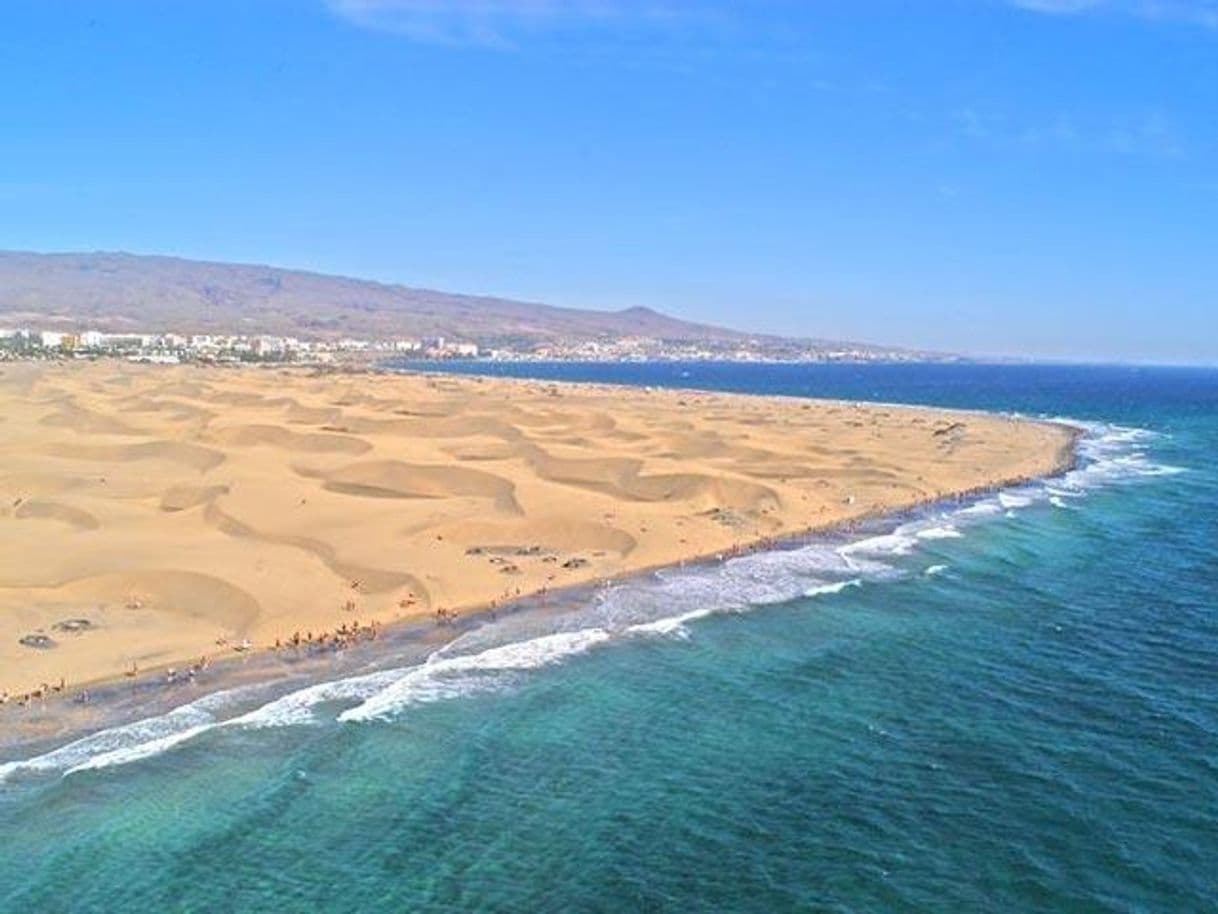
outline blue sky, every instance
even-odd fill
[[[204,2],[7,0],[0,8],[0,247],[31,250],[123,250],[266,263],[587,307],[647,305],[678,315],[762,331],[1047,358],[1218,363],[1218,0],[1009,0],[740,2],[655,0],[211,0]]]

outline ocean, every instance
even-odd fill
[[[1032,366],[473,365],[448,370],[1003,410],[1070,419],[1083,428],[1079,465],[1065,476],[909,515],[862,532],[651,576],[586,594],[561,615],[526,611],[469,631],[427,658],[392,658],[308,683],[250,685],[196,697],[65,745],[0,757],[0,912],[494,911],[1199,912],[1218,908],[1218,370]]]

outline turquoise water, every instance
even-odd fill
[[[1218,908],[1218,382],[1214,371],[953,367],[891,369],[680,366],[529,366],[554,376],[1017,409],[1089,420],[1084,465],[1067,478],[902,520],[895,528],[665,575],[603,592],[557,622],[527,614],[466,635],[423,667],[391,667],[300,691],[228,693],[58,751],[0,764],[0,911],[100,911],[1204,911]]]

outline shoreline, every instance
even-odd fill
[[[445,599],[443,589],[439,598],[433,599],[434,591],[425,588],[420,595],[424,598],[415,611],[388,614],[374,606],[355,609],[351,600],[352,614],[329,617],[339,620],[345,629],[349,621],[362,629],[354,641],[374,632],[380,635],[408,628],[450,629],[450,625],[436,625],[457,618],[479,620],[509,607],[524,599],[561,602],[569,596],[608,583],[641,578],[662,569],[716,562],[724,558],[768,549],[777,549],[846,531],[940,503],[946,504],[1065,471],[1077,460],[1078,428],[1052,420],[1041,420],[979,410],[927,407],[916,404],[878,403],[734,391],[643,387],[608,382],[550,381],[530,378],[497,378],[381,367],[360,372],[339,369],[333,372],[269,370],[264,368],[242,371],[236,369],[185,369],[118,366],[118,375],[110,374],[95,366],[30,374],[36,384],[44,379],[59,383],[60,389],[76,379],[88,380],[95,390],[100,379],[104,383],[121,380],[125,398],[117,403],[117,411],[104,413],[86,408],[96,403],[86,402],[84,407],[72,406],[65,418],[44,415],[40,425],[76,425],[82,420],[103,427],[103,432],[111,441],[118,434],[147,434],[110,428],[105,423],[118,423],[131,409],[126,404],[133,398],[128,392],[133,382],[151,388],[154,394],[162,387],[176,388],[211,386],[224,391],[224,398],[214,402],[226,404],[226,413],[236,409],[269,388],[277,397],[267,403],[287,402],[292,409],[321,414],[340,411],[321,408],[327,404],[342,404],[342,412],[351,413],[362,426],[331,420],[319,427],[326,435],[305,435],[292,429],[300,426],[283,426],[283,435],[309,437],[311,442],[325,438],[325,444],[359,442],[355,435],[361,435],[370,442],[377,440],[360,429],[373,431],[386,424],[386,420],[374,417],[386,415],[390,403],[394,408],[389,414],[421,417],[424,437],[432,437],[427,423],[467,421],[469,412],[446,413],[429,405],[445,399],[465,402],[498,398],[509,400],[512,408],[518,400],[534,412],[522,414],[523,425],[500,431],[505,421],[494,415],[472,433],[483,434],[488,429],[505,442],[525,441],[515,451],[523,451],[525,464],[542,460],[575,465],[579,473],[594,463],[633,462],[641,467],[642,461],[626,461],[626,458],[613,455],[622,451],[620,441],[642,437],[637,434],[641,426],[627,426],[624,420],[641,415],[644,428],[667,421],[692,428],[691,420],[704,422],[700,434],[712,441],[730,441],[744,456],[733,456],[731,451],[713,452],[709,462],[696,454],[691,459],[681,451],[681,444],[666,444],[674,453],[658,461],[657,471],[663,473],[665,463],[673,467],[666,472],[692,473],[698,470],[719,475],[694,478],[745,486],[746,490],[782,492],[786,504],[781,512],[781,522],[770,521],[770,507],[745,511],[743,518],[725,517],[719,521],[716,512],[735,513],[718,505],[731,507],[733,498],[738,500],[740,491],[701,496],[701,508],[656,501],[656,495],[649,492],[635,497],[646,510],[637,509],[625,502],[607,500],[603,495],[582,493],[580,488],[548,488],[546,497],[562,499],[561,510],[578,515],[580,511],[589,512],[589,506],[620,511],[628,523],[610,522],[622,529],[614,532],[626,537],[630,545],[614,559],[597,560],[594,556],[607,554],[592,550],[592,558],[579,559],[573,567],[585,570],[551,574],[543,581],[537,569],[509,583],[519,583],[515,595],[510,594],[510,587],[495,599],[475,599],[478,587],[471,585],[453,595],[464,594],[463,598]],[[274,648],[269,647],[270,637],[256,636],[255,641],[239,633],[233,639],[217,639],[213,648],[164,654],[160,661],[140,663],[137,676],[127,676],[115,669],[111,674],[93,675],[63,686],[43,686],[27,694],[30,709],[44,704],[65,704],[86,691],[114,691],[126,683],[138,687],[153,679],[163,679],[172,670],[185,668],[198,658],[202,661],[193,672],[196,677],[204,672],[203,666],[216,668],[248,667],[251,659],[276,655]],[[544,416],[549,420],[564,408],[566,420],[573,429],[591,428],[599,416],[613,428],[619,418],[621,434],[607,438],[607,455],[591,451],[592,456],[555,456],[529,440],[538,417]],[[868,463],[886,447],[887,456],[877,465],[901,484],[886,485],[887,492],[878,492],[872,485],[872,494],[866,495],[868,484],[844,477],[831,485],[816,475],[821,470],[804,468],[783,469],[800,456],[810,464],[829,462],[826,479],[837,480],[834,474],[847,474],[855,471],[834,468],[831,462],[842,448],[842,454],[863,454],[863,457],[851,457],[849,466],[864,460],[864,473]],[[579,535],[568,543],[566,528],[543,535],[525,518],[524,530],[504,527],[501,533],[482,532],[472,542],[495,542],[498,535],[504,542],[546,542],[546,551],[556,553],[558,562],[563,554],[589,556],[589,551],[597,548],[585,533],[581,544]],[[818,496],[822,507],[814,508],[815,500],[804,508],[796,500],[799,489],[786,486],[788,473],[794,473],[796,482],[810,473],[818,485],[828,486],[828,496]],[[964,428],[963,420],[970,420],[964,451],[974,455],[978,446],[991,448],[977,457],[956,454],[957,445],[951,428]],[[221,514],[221,531],[231,538],[245,536],[242,521],[229,521]],[[921,454],[903,451],[914,427],[922,428]],[[1008,473],[978,484],[956,488],[956,482],[987,476],[987,468]],[[13,719],[12,711],[20,712],[19,699],[0,706],[0,722]],[[176,390],[169,399],[158,401],[176,409],[186,409],[182,401],[190,395]],[[429,559],[417,559],[408,566],[419,575],[425,575],[431,588],[432,576],[427,573]],[[918,467],[937,467],[941,461],[944,465],[935,477],[912,476]],[[329,633],[316,625],[322,609],[314,609],[312,616],[306,612],[300,626],[303,629],[311,618],[315,631]],[[627,528],[647,534],[649,523],[657,530],[647,538],[646,549],[640,538],[626,535]],[[201,445],[190,444],[194,451],[170,452],[171,457],[193,460]],[[355,395],[343,392],[357,390],[335,382],[338,377],[348,381],[366,380]],[[296,540],[285,536],[258,536],[259,543],[287,541],[292,546]],[[356,570],[348,573],[331,553],[339,574],[353,577],[362,572],[348,561],[345,565]],[[650,477],[638,476],[640,469],[631,468],[627,479],[659,479],[648,462]],[[483,546],[467,548],[461,568],[469,566],[469,557],[484,552]],[[311,392],[323,402],[303,405],[288,394],[303,400],[302,394]],[[601,482],[575,480],[575,485],[600,492]],[[237,426],[235,429],[221,428],[221,434],[267,428],[267,426]],[[270,464],[267,480],[278,487],[278,464]],[[725,461],[751,460],[763,469],[751,470],[748,465],[738,467]],[[759,449],[763,439],[780,442],[773,452]],[[854,494],[842,499],[843,493],[857,491],[862,504],[857,509],[842,506],[854,504]],[[110,535],[105,531],[85,534],[93,543]],[[552,449],[551,440],[565,441],[548,433],[548,437],[533,437]],[[519,476],[513,478],[513,488],[522,488],[531,481]],[[186,438],[214,446],[215,436]],[[117,449],[115,445],[91,448],[85,441],[85,452]],[[260,438],[251,442],[237,439],[236,444],[265,447]],[[364,510],[373,502],[350,503],[352,511]],[[324,421],[321,418],[289,418],[289,421],[311,423]],[[457,459],[492,459],[502,463],[502,453],[490,458],[457,456]],[[634,402],[623,408],[623,393],[629,392]],[[373,630],[353,620],[372,618]],[[485,472],[457,469],[454,472],[486,476]],[[230,462],[247,452],[229,450]],[[1009,474],[1017,465],[1035,471]],[[392,503],[394,511],[410,506],[407,502]],[[453,431],[439,434],[442,441],[452,440]],[[819,510],[826,518],[807,523]],[[605,485],[613,486],[615,476],[605,476]],[[377,399],[376,394],[388,393],[395,399]],[[290,565],[278,569],[280,574],[291,574]],[[930,436],[932,427],[935,435],[951,432],[943,439]],[[33,402],[58,402],[45,396]],[[356,535],[375,538],[376,531]],[[465,439],[456,439],[456,444],[466,448]],[[72,404],[78,399],[69,394],[65,399]],[[331,645],[324,645],[323,654],[333,651]],[[234,644],[247,649],[240,652],[231,649]],[[710,503],[712,510],[696,514]],[[480,585],[484,596],[492,588]],[[360,443],[361,452],[373,446]],[[561,465],[556,472],[571,472]],[[398,424],[415,420],[389,420]],[[137,556],[141,550],[134,545],[131,548]],[[866,509],[861,506],[874,500],[874,504]],[[164,444],[166,448],[180,447],[178,444]],[[144,400],[151,400],[151,394],[142,394]],[[170,516],[183,517],[191,511]],[[502,547],[485,547],[493,552]],[[1047,430],[1060,438],[1056,442]],[[809,484],[802,491],[814,491]],[[696,536],[693,527],[701,524]],[[532,538],[548,536],[548,541]],[[853,433],[846,426],[858,427]],[[294,653],[309,653],[309,648]],[[543,480],[552,479],[542,472]],[[93,510],[93,502],[84,503]],[[566,481],[560,474],[556,481]],[[205,504],[209,512],[213,503]],[[449,538],[436,535],[435,540]],[[686,477],[670,476],[683,481]],[[20,446],[20,438],[13,439]],[[317,474],[310,470],[310,478]]]
[[[1015,477],[934,498],[751,542],[729,554],[715,553],[692,557],[679,562],[643,567],[603,580],[572,583],[541,593],[527,593],[495,607],[485,604],[467,606],[446,623],[419,617],[408,617],[380,625],[376,639],[358,640],[345,648],[298,649],[266,647],[216,657],[199,676],[166,681],[161,677],[174,663],[147,669],[135,680],[120,676],[102,677],[27,706],[0,706],[0,724],[25,724],[0,732],[0,750],[41,751],[155,714],[243,688],[276,691],[318,684],[367,671],[392,668],[393,664],[417,665],[466,634],[503,618],[535,614],[554,621],[583,607],[603,587],[644,581],[672,569],[710,569],[732,558],[769,552],[791,551],[818,542],[830,542],[859,534],[882,534],[942,508],[974,502],[1011,488],[1056,480],[1080,466],[1079,444],[1086,430],[1065,420],[1027,420],[1047,423],[1068,430],[1069,438],[1059,451],[1055,465],[1045,474]]]
[[[575,582],[539,591],[524,592],[502,603],[486,602],[459,605],[449,608],[454,615],[445,620],[430,620],[425,616],[408,616],[375,626],[382,633],[429,626],[442,630],[452,627],[457,621],[493,619],[496,612],[511,613],[520,605],[552,597],[557,600],[567,595],[643,578],[668,569],[713,565],[729,559],[761,552],[795,548],[815,539],[854,532],[868,524],[880,524],[941,505],[956,504],[1013,487],[1060,476],[1078,464],[1077,443],[1081,430],[1062,421],[1030,419],[1022,421],[1042,422],[1071,430],[1071,438],[1058,455],[1058,463],[1047,474],[1014,477],[929,499],[894,506],[878,512],[867,511],[853,517],[785,532],[781,535],[743,542],[737,549],[692,555],[677,562],[641,566],[624,573],[592,581]],[[126,679],[136,679],[138,685],[183,665],[181,660],[143,668],[135,678],[119,674],[75,683],[52,693],[67,701],[77,698],[81,692],[119,685]],[[279,647],[265,645],[238,652],[210,657],[206,668],[221,671],[259,657],[277,656],[293,649],[285,644]],[[942,410],[971,415],[997,415],[977,410]],[[306,646],[321,648],[314,655],[327,651],[324,642]],[[821,400],[827,403],[844,403],[849,401]],[[8,705],[0,705],[1,715]],[[923,408],[905,403],[911,409]]]

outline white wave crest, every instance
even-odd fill
[[[953,525],[944,525],[940,526],[934,526],[918,531],[916,535],[918,539],[929,540],[954,539],[962,538],[963,534]]]
[[[852,556],[860,554],[865,555],[886,555],[901,556],[910,554],[916,545],[916,538],[897,532],[874,536],[843,546],[838,551],[843,555]]]
[[[236,698],[243,690],[234,689],[213,693],[160,715],[105,729],[81,738],[39,756],[0,764],[0,783],[14,775],[47,772],[78,770],[96,758],[119,755],[143,745],[160,742],[184,733],[193,734],[214,725],[215,712]]]
[[[68,775],[88,770],[100,769],[133,762],[159,755],[171,748],[215,727],[214,721],[196,725],[174,733],[167,734],[158,738],[116,749],[93,756],[70,768],[64,773]]]
[[[356,706],[337,715],[340,722],[365,721],[389,716],[413,704],[458,696],[494,685],[484,680],[497,673],[535,669],[558,662],[609,640],[611,634],[603,629],[593,628],[547,635],[490,649],[477,654],[450,657],[434,655],[428,662],[410,669],[398,679]]]
[[[1054,486],[1059,497],[1065,493],[1076,494],[1091,489],[1124,481],[1174,475],[1185,472],[1185,468],[1157,462],[1151,459],[1146,448],[1163,437],[1159,432],[1104,423],[1061,420],[1083,431],[1078,444],[1079,466],[1067,473]]]
[[[715,610],[694,610],[675,616],[662,617],[651,622],[635,624],[627,627],[626,632],[634,634],[674,635],[680,637],[688,637],[688,631],[685,624],[714,614]]]
[[[993,516],[1003,513],[1003,509],[996,499],[987,499],[960,509],[955,512],[956,516],[962,518],[981,518]]]
[[[804,592],[804,596],[809,597],[838,594],[848,588],[859,587],[862,583],[861,579],[855,578],[843,581],[822,584],[809,588]]]
[[[394,669],[317,684],[292,692],[236,718],[225,724],[255,728],[300,725],[313,721],[316,707],[325,703],[346,700],[361,700],[375,694],[388,685],[407,674],[404,670]]]
[[[900,559],[939,540],[955,540],[970,526],[1041,502],[1064,508],[1067,499],[1081,499],[1092,489],[1140,479],[1174,475],[1185,470],[1153,461],[1148,453],[1156,433],[1110,425],[1076,423],[1084,432],[1079,443],[1079,466],[1045,484],[1020,486],[934,516],[905,523],[891,533],[869,536],[849,544],[813,543],[799,548],[742,556],[707,567],[668,570],[650,579],[619,584],[600,592],[581,628],[500,643],[505,633],[493,625],[466,633],[419,664],[310,685],[226,720],[221,714],[233,695],[220,692],[157,716],[104,730],[33,758],[0,763],[0,782],[20,774],[88,772],[153,757],[217,728],[292,726],[317,721],[319,709],[330,703],[359,702],[338,714],[337,720],[351,722],[387,718],[412,705],[499,687],[514,681],[521,672],[554,664],[616,638],[640,635],[689,635],[688,624],[717,614],[734,613],[803,597],[834,594],[869,581],[881,581],[903,576]],[[947,564],[933,564],[922,573],[933,577],[947,571]]]

